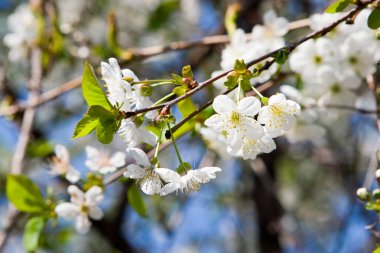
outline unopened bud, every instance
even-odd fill
[[[160,115],[163,116],[170,114],[170,107],[166,106],[165,107],[164,106],[160,112]]]
[[[376,189],[375,190],[374,189],[372,193],[373,197],[377,200],[380,199],[380,189]]]
[[[356,193],[358,198],[362,201],[365,201],[366,202],[370,200],[370,194],[368,190],[369,189],[363,188],[359,188]]]
[[[191,81],[191,83],[187,86],[191,89],[194,89],[195,88],[199,85],[197,81],[195,80]]]
[[[142,84],[140,87],[141,95],[147,97],[151,96],[153,92],[153,88],[148,84]]]
[[[182,80],[182,82],[186,84],[190,84],[193,80],[192,78],[188,77],[183,77]]]

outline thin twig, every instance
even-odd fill
[[[31,108],[36,107],[49,101],[54,99],[63,94],[80,86],[81,84],[81,77],[78,77],[62,85],[45,92],[39,96],[31,98],[24,102],[20,102],[12,105],[8,107],[2,108],[0,110],[0,116],[3,116],[12,115],[18,112],[20,112],[27,109],[27,108]]]

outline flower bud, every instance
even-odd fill
[[[358,198],[362,201],[369,201],[370,199],[370,194],[368,190],[369,189],[364,188],[360,188],[356,191],[358,192],[356,193]]]
[[[140,87],[141,95],[147,97],[151,96],[153,92],[153,88],[148,84],[142,84]]]
[[[372,193],[373,197],[377,200],[380,199],[380,189],[376,189],[375,190],[374,189]]]

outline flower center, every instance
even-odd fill
[[[231,114],[231,115],[230,119],[232,124],[235,126],[239,124],[241,119],[240,118],[240,114],[237,112],[233,111]]]
[[[284,112],[280,109],[282,108],[278,105],[274,104],[275,105],[271,105],[269,106],[270,110],[271,113],[277,116],[279,116]]]
[[[83,203],[80,207],[80,211],[83,213],[87,214],[89,211],[89,207],[84,204]]]
[[[339,93],[341,90],[341,86],[340,88],[339,84],[333,84],[331,87],[331,92],[334,93]]]
[[[315,55],[314,58],[314,62],[317,64],[321,64],[322,62],[322,57],[318,55]]]

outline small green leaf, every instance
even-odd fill
[[[278,51],[275,58],[275,62],[281,65],[282,65],[287,61],[289,53],[289,51],[285,49]]]
[[[48,142],[48,140],[43,139],[39,139],[29,143],[27,148],[27,152],[29,156],[34,157],[45,157],[52,153],[54,149],[53,149],[52,145]]]
[[[175,87],[172,91],[173,93],[179,96],[184,95],[182,94],[186,93],[187,89],[185,87],[181,86],[179,86]]]
[[[377,8],[373,10],[369,16],[367,22],[369,28],[377,30],[380,26],[380,8]]]
[[[142,197],[141,194],[140,190],[137,188],[135,184],[132,184],[128,189],[128,194],[127,192],[128,197],[128,201],[131,206],[139,215],[143,217],[147,217],[147,210]]]
[[[339,0],[335,2],[328,7],[325,12],[332,14],[334,13],[341,12],[349,5],[351,1],[349,0]]]
[[[101,119],[100,117],[96,130],[96,134],[99,141],[104,144],[108,144],[113,140],[113,136],[116,130],[118,124],[116,120],[112,118],[105,119]]]
[[[37,185],[26,176],[24,175],[18,175],[8,174],[7,177],[6,193],[8,198],[11,202],[17,209],[21,211],[34,213],[35,212],[42,212],[46,207],[46,203],[45,205],[44,199]]]
[[[239,74],[234,71],[232,72],[231,73],[227,75],[227,81],[224,82],[224,84],[228,89],[232,89],[233,88],[237,85],[239,77]]]
[[[99,83],[91,66],[88,62],[86,62],[82,79],[82,89],[83,95],[86,101],[89,106],[98,105],[108,110],[112,110],[112,106],[108,100],[103,92]]]
[[[175,84],[182,85],[182,77],[176,74],[172,74],[173,82]]]
[[[191,113],[196,110],[196,108],[190,97],[178,102],[178,108],[180,111],[183,117],[184,117],[188,116]]]
[[[72,139],[79,138],[84,136],[87,135],[95,130],[98,124],[99,119],[91,116],[87,114],[85,114],[83,118],[78,122],[76,126],[73,134]]]
[[[185,78],[189,78],[193,79],[193,73],[190,65],[187,65],[183,67],[182,70],[182,76]]]
[[[45,224],[45,218],[41,216],[36,216],[38,217],[33,217],[29,219],[26,225],[24,230],[23,241],[24,248],[29,252],[33,252],[38,248],[40,235],[43,228]]]
[[[234,66],[235,73],[236,72],[240,74],[244,74],[246,71],[247,67],[245,63],[244,64],[244,60],[236,60]]]
[[[380,253],[380,246],[379,246],[371,253]]]

